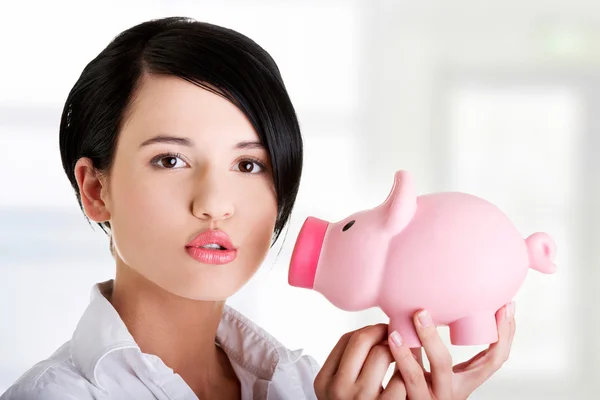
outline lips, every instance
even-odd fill
[[[204,264],[213,264],[218,265],[227,264],[235,260],[237,256],[237,251],[228,235],[222,231],[208,230],[198,235],[190,242],[186,246],[186,252],[194,259]]]
[[[216,230],[208,230],[201,233],[197,236],[190,242],[185,247],[190,247],[203,248],[203,246],[207,246],[207,248],[217,251],[231,250],[235,250],[231,240],[225,232]],[[221,250],[213,248],[211,245],[217,245],[221,247]]]

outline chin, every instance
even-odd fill
[[[193,282],[188,280],[185,284],[181,284],[182,281],[168,285],[159,285],[165,290],[177,296],[191,300],[204,301],[224,301],[233,295],[242,288],[245,282],[236,282],[235,284],[231,281],[233,277],[224,277],[218,280],[216,279],[204,279],[200,281]]]
[[[205,301],[224,301],[239,291],[252,277],[259,268],[248,268],[252,263],[244,259],[239,259],[227,264],[219,265],[203,264],[191,259],[186,254],[184,258],[171,261],[171,264],[179,266],[168,271],[161,267],[162,263],[158,260],[153,260],[152,268],[139,272],[147,279],[165,291],[179,297],[192,300]]]

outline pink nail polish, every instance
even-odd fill
[[[509,319],[513,316],[514,310],[513,306],[514,308],[513,302],[506,304],[505,309],[505,313],[504,317],[505,319]]]
[[[423,327],[426,327],[432,324],[432,319],[429,313],[425,310],[423,310],[418,314],[418,318],[420,322]]]
[[[398,332],[397,331],[393,331],[390,335],[390,339],[392,343],[396,346],[401,346],[403,342],[402,338]]]

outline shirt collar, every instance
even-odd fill
[[[130,348],[141,351],[117,312],[105,296],[112,291],[113,280],[95,284],[92,289],[90,302],[83,314],[74,332],[71,342],[71,354],[74,363],[84,376],[97,387],[102,388],[97,378],[97,368],[105,357],[112,352]],[[217,331],[216,343],[223,349],[233,363],[237,364],[236,370],[243,369],[256,377],[259,381],[270,381],[279,366],[296,362],[301,355],[302,350],[291,351],[284,346],[269,334],[235,309],[225,305],[223,315]]]

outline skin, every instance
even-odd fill
[[[96,171],[88,158],[78,160],[75,171],[85,213],[94,222],[110,221],[116,261],[115,287],[108,297],[143,352],[155,355],[182,377],[200,398],[239,398],[239,382],[225,353],[215,344],[216,332],[222,316],[225,300],[246,284],[260,266],[270,247],[277,214],[277,205],[268,155],[259,142],[259,137],[243,113],[224,98],[176,77],[145,75],[127,114],[127,118],[119,135],[114,163],[109,172]],[[237,259],[224,265],[203,264],[191,257],[184,247],[200,233],[208,229],[221,230],[228,234],[237,250]],[[189,143],[185,145],[180,141],[145,143],[159,135],[185,138]],[[180,154],[176,156],[160,155],[168,152]]]

